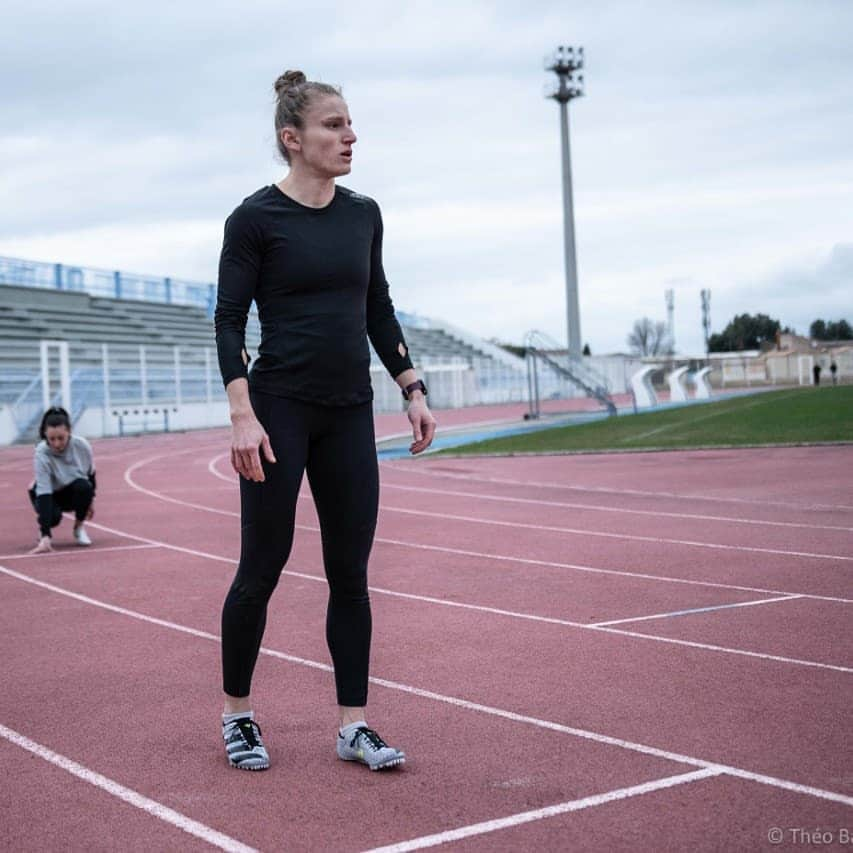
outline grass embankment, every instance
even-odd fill
[[[544,452],[595,450],[624,450],[732,445],[749,445],[843,441],[853,441],[853,386],[787,389],[663,411],[615,417],[587,424],[539,430],[531,433],[483,441],[452,449],[446,452],[471,454],[484,453]]]

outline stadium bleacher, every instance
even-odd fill
[[[214,329],[208,305],[170,304],[166,302],[119,298],[41,286],[19,286],[0,282],[0,406],[6,405],[14,417],[14,441],[33,438],[35,422],[45,403],[42,388],[42,341],[66,342],[73,390],[72,418],[76,421],[88,406],[156,405],[184,401],[225,402],[216,364]],[[402,327],[418,366],[430,386],[433,404],[439,407],[465,405],[502,399],[522,399],[524,392],[523,362],[496,352],[494,347],[456,329],[452,332],[435,322],[400,313]],[[386,377],[374,353],[373,378],[377,411],[401,407],[399,391]],[[251,313],[247,324],[246,347],[254,356],[261,336],[256,313]],[[46,357],[51,403],[61,374],[58,360]],[[492,396],[487,399],[478,392],[478,382]]]

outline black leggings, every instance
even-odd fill
[[[277,463],[268,463],[260,453],[266,482],[258,483],[241,478],[241,555],[237,572],[225,601],[222,614],[223,687],[233,697],[247,697],[265,626],[268,602],[291,551],[297,499],[302,477],[306,470],[320,521],[324,567],[330,590],[327,610],[326,636],[334,667],[338,704],[353,707],[366,705],[371,631],[371,617],[367,586],[367,564],[375,530],[378,508],[378,472],[371,403],[349,407],[326,407],[252,391],[251,399],[254,412],[269,436]]]
[[[35,484],[30,488],[28,493],[32,504],[39,517],[40,532],[42,536],[51,536],[51,529],[59,525],[62,519],[63,511],[74,511],[77,521],[83,521],[92,503],[94,496],[94,487],[91,479],[79,478],[68,485],[50,495],[37,496]]]

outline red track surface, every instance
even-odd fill
[[[227,463],[227,432],[95,441],[99,488],[92,549],[72,548],[68,520],[54,536],[60,553],[26,557],[37,530],[25,495],[32,449],[14,448],[0,452],[0,576],[4,677],[0,705],[1,829],[6,849],[167,849],[360,850],[413,841],[463,850],[807,848],[801,831],[829,833],[837,844],[853,826],[851,758],[853,551],[853,447],[501,459],[430,459],[382,464],[382,512],[370,570],[375,632],[369,719],[410,757],[404,771],[378,774],[337,761],[334,754],[335,706],[323,627],[326,594],[314,510],[308,495],[300,502],[295,550],[273,601],[253,692],[274,767],[258,775],[227,768],[219,732],[219,611],[238,556],[238,488]],[[441,414],[443,424],[493,420],[517,413],[518,407]],[[378,418],[380,435],[405,430],[401,416]],[[782,829],[782,845],[768,843],[772,828]]]

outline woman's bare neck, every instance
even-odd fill
[[[318,177],[311,175],[301,175],[291,172],[287,177],[277,183],[278,188],[285,194],[299,203],[309,207],[324,207],[332,201],[335,193],[335,185],[334,178]]]

